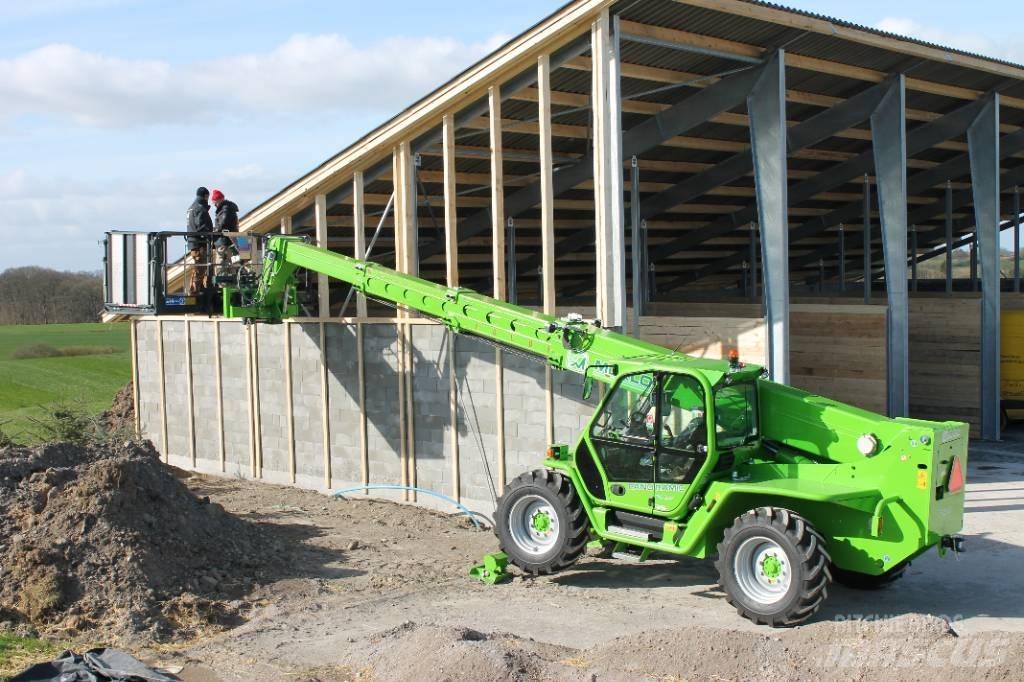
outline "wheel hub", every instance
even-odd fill
[[[743,542],[737,550],[734,561],[734,573],[738,587],[749,599],[766,605],[775,603],[783,599],[788,592],[792,581],[792,572],[788,557],[784,550],[773,540],[763,537],[752,537]]]
[[[551,503],[539,495],[525,495],[514,502],[508,514],[508,526],[511,539],[521,551],[533,555],[542,555],[553,549],[559,538],[560,530],[557,513]]]

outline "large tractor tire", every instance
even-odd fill
[[[782,508],[762,507],[741,515],[726,532],[718,548],[718,557],[715,564],[719,574],[719,581],[729,601],[742,616],[756,623],[777,627],[795,626],[805,621],[817,611],[825,599],[831,582],[830,561],[823,538],[806,519],[791,511]]]
[[[885,588],[903,576],[911,563],[907,561],[896,565],[881,575],[871,575],[859,572],[845,570],[835,566],[831,566],[831,573],[835,581],[851,588],[862,590],[876,590]]]
[[[536,575],[560,571],[575,563],[584,552],[587,544],[589,523],[586,514],[570,480],[559,473],[545,469],[524,473],[509,483],[497,504],[495,515],[495,530],[501,549],[511,562],[526,572]]]

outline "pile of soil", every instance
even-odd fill
[[[266,529],[227,513],[220,505],[197,497],[161,462],[151,445],[127,442],[113,448],[101,449],[62,444],[0,450],[0,611],[30,623],[45,634],[68,636],[97,628],[115,640],[182,638],[239,623],[244,605],[239,599],[284,559],[267,550],[277,545]]]
[[[466,628],[408,623],[354,645],[345,658],[346,669],[377,681],[418,681],[427,669],[435,679],[470,682],[549,679],[588,681],[693,679],[840,680],[918,680],[939,674],[947,681],[1019,679],[1019,661],[1024,649],[1024,635],[997,632],[959,638],[943,619],[915,614],[882,621],[819,622],[793,630],[738,631],[699,626],[646,632],[617,638],[586,650],[542,643],[504,633],[487,634]]]
[[[133,382],[129,382],[119,390],[114,397],[110,408],[102,414],[102,423],[113,433],[123,433],[130,434],[135,432],[135,416],[133,392]]]

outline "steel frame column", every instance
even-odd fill
[[[840,293],[845,294],[846,288],[846,258],[845,235],[845,230],[844,225],[840,222],[839,229],[838,256],[839,260],[838,274],[839,280],[839,289]]]
[[[750,298],[754,301],[758,301],[758,243],[757,224],[751,221],[749,230],[750,234],[749,244],[750,264]]]
[[[872,266],[871,205],[871,185],[869,177],[865,173],[863,185],[863,256],[864,304],[870,304],[872,297]]]
[[[953,194],[951,181],[947,180],[945,191],[945,229],[946,251],[946,265],[945,269],[946,285],[946,293],[951,296],[953,292],[953,257],[954,249],[953,244],[954,240],[953,235]]]
[[[981,305],[981,429],[983,439],[997,441],[1000,437],[1000,256],[999,242],[1000,212],[999,97],[997,93],[991,99],[968,130],[968,139],[976,225],[977,259],[979,264],[982,294]]]
[[[1021,211],[1020,190],[1016,185],[1013,192],[1013,202],[1012,206],[1013,216],[1013,246],[1012,251],[1014,260],[1013,277],[1014,280],[1013,289],[1015,293],[1020,293],[1021,289],[1020,245],[1020,215]]]
[[[758,215],[762,238],[762,256],[768,346],[766,356],[771,380],[788,385],[790,380],[789,363],[789,289],[787,139],[784,51],[778,50],[771,58],[749,94],[747,104],[749,116]]]
[[[910,243],[911,259],[911,283],[912,291],[916,293],[918,290],[918,262],[917,258],[918,254],[918,235],[916,225],[912,225],[910,231],[911,245]]]
[[[905,98],[905,78],[901,74],[871,117],[871,122],[888,303],[887,320],[888,376],[888,413],[890,417],[908,416],[909,408],[909,294],[907,288],[907,164]]]

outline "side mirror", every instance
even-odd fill
[[[584,379],[582,397],[583,400],[589,400],[592,394],[593,390],[594,381],[593,377],[588,374]]]

